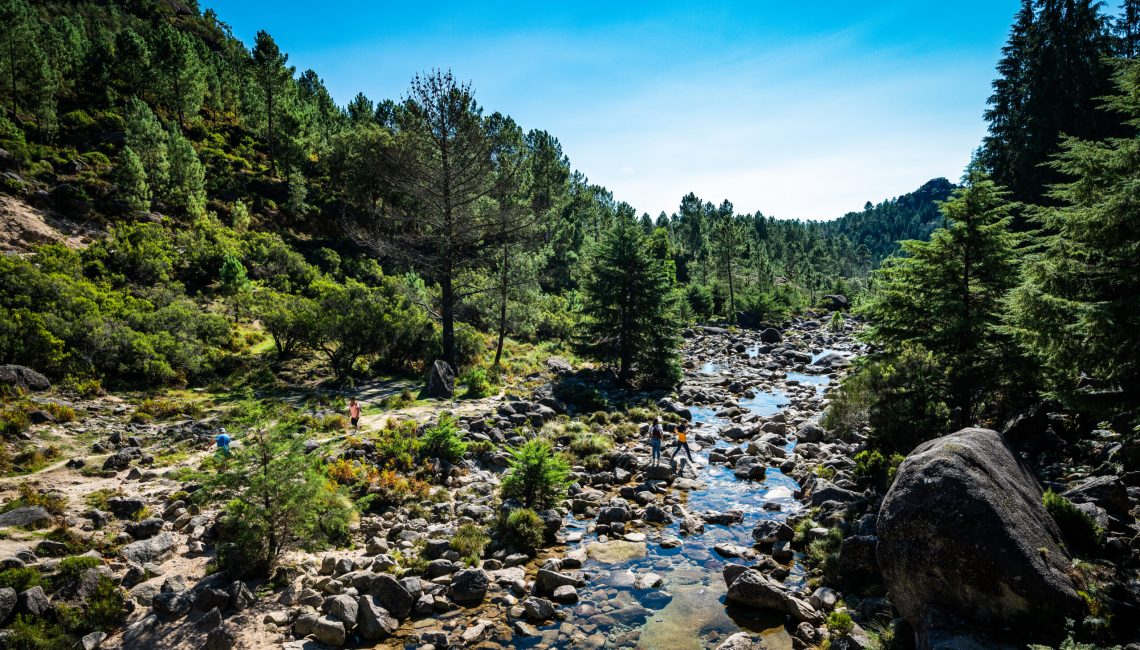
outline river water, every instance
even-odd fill
[[[726,563],[751,563],[747,560],[722,558],[712,547],[723,542],[750,548],[754,543],[750,533],[761,519],[784,520],[804,507],[792,497],[800,486],[777,468],[768,467],[763,481],[738,480],[727,466],[708,464],[708,448],[693,451],[700,489],[684,490],[670,487],[669,494],[693,515],[737,509],[745,514],[743,523],[729,526],[706,524],[704,534],[682,537],[679,516],[670,525],[649,525],[637,531],[647,535],[647,555],[606,564],[588,558],[582,570],[592,578],[579,591],[580,603],[561,608],[569,615],[565,619],[538,628],[540,636],[525,640],[515,637],[517,648],[560,647],[568,638],[587,648],[643,648],[647,650],[701,650],[714,647],[732,634],[744,630],[762,638],[771,650],[791,649],[791,640],[782,617],[726,606],[722,569]],[[789,398],[780,390],[738,401],[742,410],[768,417],[789,404]],[[717,433],[715,447],[729,448],[732,444],[720,438],[719,431],[730,423],[715,416],[715,408],[693,408],[694,438],[701,433]],[[564,522],[567,533],[581,533],[581,540],[567,545],[566,552],[600,540],[597,535],[587,531],[591,519],[578,519],[570,514]],[[787,379],[823,392],[828,376],[797,372],[788,374]],[[662,577],[661,587],[640,590],[633,584],[636,576],[652,572]],[[791,585],[804,579],[803,571],[794,560],[787,581]],[[719,373],[727,367],[706,363],[700,372]],[[678,548],[663,548],[662,540],[681,539]],[[795,446],[794,439],[785,446],[789,453]],[[813,356],[813,362],[831,350]]]

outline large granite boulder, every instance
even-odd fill
[[[448,363],[442,360],[436,360],[432,366],[427,379],[427,396],[434,398],[450,398],[454,396],[455,390],[455,373]]]
[[[25,392],[42,391],[48,390],[51,386],[50,381],[40,373],[24,366],[10,364],[0,365],[0,386],[20,390]]]
[[[878,536],[877,558],[893,604],[916,631],[919,649],[930,647],[932,637],[946,632],[947,621],[960,621],[972,630],[997,634],[1006,629],[1022,632],[1057,630],[1067,617],[1078,617],[1083,603],[1067,573],[1072,561],[1061,547],[1059,530],[1042,506],[1040,486],[995,430],[971,428],[919,445],[900,467],[894,483],[883,501],[877,521]]]

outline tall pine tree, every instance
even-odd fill
[[[1035,217],[1042,231],[1025,266],[1025,279],[1012,298],[1012,319],[1020,339],[1049,368],[1054,390],[1063,395],[1078,387],[1082,373],[1110,387],[1124,391],[1126,402],[1135,405],[1140,397],[1140,238],[1140,102],[1140,61],[1133,60],[1120,64],[1116,79],[1122,93],[1108,100],[1111,108],[1128,116],[1133,136],[1095,141],[1067,139],[1052,167],[1072,180],[1053,187],[1052,196],[1060,205],[1039,210]]]
[[[679,360],[679,329],[670,279],[664,263],[652,256],[650,246],[631,206],[621,203],[615,223],[596,247],[592,265],[584,286],[585,300],[580,336],[580,347],[587,355],[617,366],[619,380],[628,386],[636,378],[642,386],[674,387],[681,379]]]
[[[1001,328],[1004,299],[1018,281],[1016,248],[1021,238],[1010,230],[1012,205],[1006,201],[1004,192],[974,166],[966,173],[965,186],[941,207],[950,224],[934,232],[930,241],[909,240],[902,243],[904,256],[890,259],[877,274],[875,291],[865,309],[869,322],[867,337],[895,354],[906,344],[917,344],[930,351],[946,370],[947,382],[945,393],[959,425],[971,424],[980,414],[986,398],[1010,379],[1002,369],[1013,359],[1011,339]]]

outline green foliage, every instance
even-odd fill
[[[167,147],[169,164],[169,184],[166,190],[167,200],[182,213],[194,217],[205,215],[206,194],[205,169],[191,143],[185,138],[177,127],[172,127],[168,133]]]
[[[476,399],[484,397],[490,393],[491,387],[486,371],[482,368],[475,367],[470,369],[460,378],[460,382],[467,387],[464,397],[471,399]]]
[[[97,630],[109,633],[122,626],[126,620],[126,607],[127,596],[124,590],[117,586],[108,576],[99,576],[94,589],[87,597],[82,618],[82,632]]]
[[[1101,545],[1103,537],[1103,532],[1093,519],[1087,514],[1079,509],[1065,497],[1048,489],[1043,494],[1042,500],[1044,506],[1059,527],[1067,544],[1074,553],[1087,554],[1092,554],[1097,552]]]
[[[457,422],[454,417],[447,413],[442,413],[435,425],[426,428],[422,433],[420,451],[428,458],[442,459],[453,464],[461,461],[468,445],[460,438]]]
[[[1116,81],[1120,94],[1108,99],[1108,108],[1126,116],[1131,137],[1094,141],[1066,138],[1051,167],[1069,180],[1054,187],[1049,195],[1055,205],[1033,212],[1034,225],[1040,227],[1026,261],[1024,281],[1011,298],[1011,317],[1014,333],[1034,358],[1046,368],[1051,389],[1061,397],[1074,398],[1083,374],[1089,377],[1093,386],[1122,391],[1115,408],[1126,411],[1134,406],[1140,390],[1140,307],[1136,300],[1140,279],[1135,272],[1140,235],[1136,190],[1140,175],[1136,161],[1140,151],[1140,138],[1133,133],[1140,124],[1140,103],[1136,98],[1140,83],[1140,63],[1134,60],[1118,64]],[[1065,124],[1065,133],[1075,133]]]
[[[540,439],[532,439],[514,451],[510,469],[503,479],[501,485],[502,498],[516,498],[527,508],[537,508],[541,509],[553,507],[564,495],[570,481],[570,468],[566,461],[556,454],[549,443]]]
[[[962,427],[978,418],[1000,389],[1017,386],[1011,363],[1019,358],[1012,341],[1001,326],[1005,297],[1018,281],[1017,247],[1021,238],[1010,230],[1012,205],[1005,200],[1005,193],[974,167],[967,172],[966,185],[941,207],[949,225],[934,232],[929,242],[903,241],[904,256],[890,259],[876,275],[875,289],[863,310],[868,318],[867,339],[885,348],[887,358],[899,354],[903,345],[922,346],[929,354],[931,363],[945,369],[939,378],[930,373],[927,378],[940,384],[933,394],[941,395],[955,415],[955,423]]]
[[[516,508],[500,521],[500,533],[503,543],[508,547],[532,555],[544,546],[545,527],[544,523],[537,513],[528,508]]]
[[[129,146],[122,149],[119,155],[116,170],[116,183],[119,191],[119,195],[131,212],[145,212],[150,208],[151,191],[148,185],[145,169],[141,160]]]
[[[844,609],[836,609],[829,614],[826,620],[826,625],[831,639],[839,639],[851,633],[854,628],[854,623],[849,613]]]
[[[856,476],[870,479],[883,489],[888,488],[893,481],[899,465],[906,459],[904,455],[896,453],[885,456],[878,449],[873,450],[862,450],[854,456],[855,466],[853,471]]]
[[[0,588],[10,588],[19,593],[36,586],[40,586],[44,584],[43,578],[38,569],[31,567],[19,567],[0,571]]]
[[[679,345],[679,326],[670,279],[663,264],[650,255],[644,233],[637,224],[631,206],[621,204],[616,222],[595,250],[591,272],[585,285],[585,302],[580,347],[584,353],[617,366],[619,379],[627,384],[636,377],[643,386],[674,387],[680,380],[681,374],[677,350]]]
[[[5,641],[12,650],[66,650],[74,647],[75,641],[61,626],[43,617],[38,617],[19,613],[10,625],[10,634]]]
[[[483,553],[484,549],[490,542],[490,538],[484,529],[475,524],[469,523],[460,526],[450,540],[451,549],[457,551],[469,564],[476,566]]]
[[[839,553],[843,538],[842,531],[838,528],[831,528],[826,536],[812,541],[808,547],[805,562],[813,575],[821,576],[826,580],[833,579],[838,569]]]
[[[835,311],[832,316],[828,324],[829,331],[834,332],[840,332],[844,329],[845,323],[844,317],[841,311]]]
[[[288,422],[266,429],[255,430],[245,437],[242,444],[208,481],[206,488],[215,500],[225,504],[219,524],[218,564],[236,575],[270,575],[283,552],[296,548],[316,548],[343,535],[352,512],[351,504],[322,474],[318,456],[305,454],[302,438]]]

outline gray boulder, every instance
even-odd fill
[[[17,592],[12,588],[6,587],[0,589],[0,625],[7,621],[8,617],[13,613],[17,603]]]
[[[344,624],[340,621],[328,616],[323,616],[314,621],[312,633],[319,642],[327,645],[336,646],[344,645],[346,638],[346,632]]]
[[[344,623],[346,629],[351,629],[352,626],[356,624],[358,613],[358,606],[357,601],[350,596],[344,594],[327,597],[322,605],[322,611],[335,619]]]
[[[52,603],[41,586],[35,586],[21,593],[17,597],[16,604],[14,610],[16,613],[29,615],[36,618],[43,617],[49,614],[52,608]]]
[[[1077,618],[1084,604],[1068,574],[1072,561],[1061,547],[1059,530],[1042,506],[1040,485],[995,430],[970,428],[928,442],[915,449],[901,466],[879,512],[877,558],[893,604],[916,631],[920,647],[929,647],[930,635],[944,626],[939,621],[957,618],[972,630],[1046,631],[1059,629],[1066,617]]]
[[[778,343],[782,341],[782,335],[779,330],[772,328],[765,328],[760,335],[761,341],[765,343]]]
[[[171,554],[176,542],[175,537],[169,532],[163,532],[151,538],[134,542],[125,546],[120,549],[120,555],[128,561],[143,565],[150,563],[159,563]]]
[[[436,360],[432,366],[427,379],[427,396],[434,398],[443,398],[445,399],[453,397],[455,392],[455,373],[447,362],[440,360]]]
[[[10,364],[0,365],[0,385],[24,391],[45,391],[51,387],[50,381],[40,373],[24,366]]]
[[[395,578],[388,574],[377,574],[368,587],[368,594],[375,597],[381,606],[397,619],[402,620],[410,616],[415,599]]]
[[[459,604],[478,604],[484,599],[490,582],[487,573],[481,569],[471,568],[453,574],[449,592],[452,600]]]
[[[0,514],[0,528],[17,527],[33,527],[51,520],[51,515],[47,510],[40,506],[23,506]]]
[[[377,597],[365,595],[360,597],[357,601],[358,613],[356,620],[356,633],[366,640],[377,640],[387,638],[396,632],[399,627],[399,622],[389,614]]]

